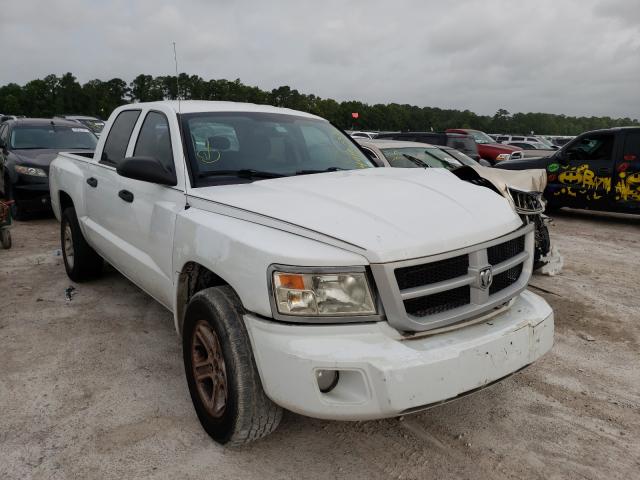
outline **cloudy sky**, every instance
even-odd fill
[[[162,75],[174,72],[172,42],[177,41],[180,70],[207,78],[239,79],[267,90],[286,84],[303,92],[339,100],[356,99],[370,103],[389,102],[467,109],[483,114],[492,114],[499,108],[510,110],[640,118],[640,2],[636,0],[459,0],[453,2],[424,0],[315,0],[181,0],[93,0],[3,1],[0,17],[0,84],[11,82],[21,83],[47,74],[71,71],[82,81],[119,77],[129,81],[139,73]]]

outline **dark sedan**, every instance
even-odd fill
[[[75,122],[59,119],[32,119],[26,118],[8,121],[0,125],[0,190],[4,197],[14,201],[13,214],[18,217],[27,210],[39,210],[49,208],[49,166],[59,151],[94,150],[97,142],[97,137],[87,128]]]

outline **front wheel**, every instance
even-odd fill
[[[231,446],[241,445],[258,439],[274,431],[280,422],[283,410],[271,401],[264,393],[253,355],[249,339],[242,316],[243,308],[237,296],[230,287],[224,286],[202,290],[193,296],[186,310],[183,334],[183,354],[186,377],[193,404],[201,424],[207,433],[217,442]]]
[[[80,228],[75,210],[72,206],[63,210],[61,221],[61,238],[62,254],[66,272],[70,279],[76,282],[82,282],[97,277],[101,274],[103,267],[103,260],[98,254],[86,241]]]
[[[7,228],[0,228],[0,244],[1,242],[3,248],[6,249],[10,249],[12,245],[12,240],[10,230]]]
[[[535,228],[535,234],[534,269],[538,269],[545,264],[541,262],[541,258],[547,255],[551,248],[551,242],[548,228],[542,217],[536,216],[534,220]]]

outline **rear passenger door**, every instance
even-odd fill
[[[623,136],[623,145],[622,154],[618,157],[616,162],[615,193],[615,199],[616,209],[631,212],[640,213],[640,128],[636,131],[628,131]]]
[[[92,214],[103,229],[102,233],[113,263],[120,271],[157,300],[169,308],[173,305],[172,287],[173,277],[172,253],[174,228],[177,214],[184,210],[186,201],[181,180],[175,187],[156,184],[123,177],[118,174],[115,167],[126,157],[138,156],[156,158],[179,179],[183,179],[175,164],[182,165],[179,157],[179,135],[175,116],[159,110],[144,110],[139,112],[135,125],[127,141],[124,155],[120,155],[121,147],[117,150],[117,157],[109,157],[109,138],[105,144],[106,162],[116,162],[113,167],[106,166],[97,188],[101,205],[93,205]]]

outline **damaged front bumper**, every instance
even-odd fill
[[[541,357],[553,344],[554,319],[552,310],[545,300],[526,290],[517,297],[510,308],[482,322],[444,333],[406,340],[385,322],[358,325],[312,326],[288,325],[265,320],[249,314],[244,317],[265,392],[278,405],[302,415],[326,419],[361,420],[391,417],[419,410],[484,387],[521,369]],[[319,370],[339,371],[338,382],[332,390],[323,394],[318,387],[317,374]]]

